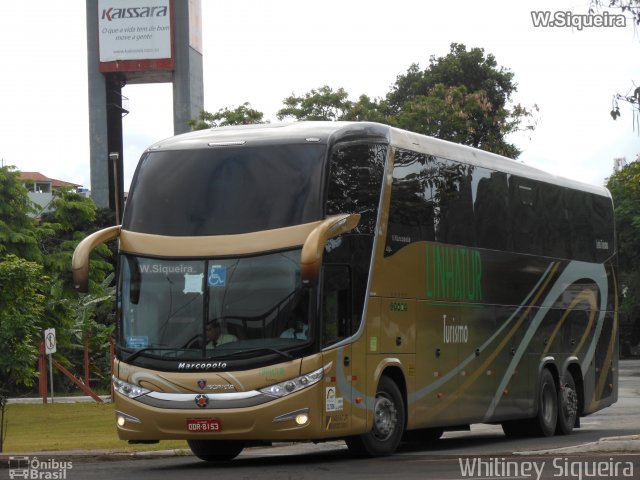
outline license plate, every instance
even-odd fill
[[[187,425],[187,430],[190,432],[218,432],[222,429],[220,420],[216,418],[212,419],[187,419],[186,423]]]

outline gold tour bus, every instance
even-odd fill
[[[121,224],[93,233],[79,244],[73,258],[74,281],[81,292],[88,288],[89,255],[98,244],[117,237],[119,246],[117,286],[117,341],[113,378],[118,436],[134,444],[185,438],[196,457],[209,461],[231,460],[249,443],[274,441],[318,441],[342,439],[357,456],[392,455],[402,438],[433,441],[445,431],[468,429],[471,423],[501,424],[506,436],[569,434],[583,417],[618,400],[618,343],[616,263],[612,201],[606,189],[560,178],[498,155],[374,123],[346,122],[302,122],[212,129],[184,134],[155,143],[140,157]]]

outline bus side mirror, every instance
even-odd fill
[[[88,292],[89,269],[89,258],[92,251],[99,245],[109,240],[116,238],[120,235],[121,226],[117,225],[100,230],[88,236],[79,243],[75,249],[72,260],[72,270],[74,285],[77,291],[84,293]]]
[[[303,287],[311,287],[317,285],[321,265],[326,242],[332,238],[352,230],[357,226],[361,218],[361,214],[342,214],[328,217],[312,230],[304,243],[301,254],[301,279]]]

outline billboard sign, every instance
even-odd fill
[[[98,27],[100,72],[119,72],[154,70],[173,70],[172,37],[172,15],[171,0],[98,0]]]

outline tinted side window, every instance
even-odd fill
[[[385,256],[391,255],[410,243],[421,241],[431,241],[542,256],[585,261],[604,261],[614,254],[613,227],[613,211],[610,198],[471,165],[467,165],[425,154],[398,149],[395,153],[393,177],[385,251]]]
[[[438,241],[451,244],[456,244],[468,246],[475,246],[473,201],[472,194],[472,177],[475,167],[447,160],[440,159],[438,194],[440,199],[439,220],[436,232],[436,237]]]
[[[493,171],[478,167],[474,173],[475,197],[474,203],[476,244],[481,248],[501,250],[508,250],[512,248],[512,241],[510,227],[509,190],[507,174]]]
[[[391,255],[404,246],[413,242],[425,240],[431,241],[435,240],[435,213],[437,206],[437,196],[436,189],[438,170],[438,162],[436,157],[399,149],[395,155],[392,186],[385,251],[385,255]]]
[[[569,213],[566,207],[565,201],[568,193],[568,189],[556,185],[548,184],[541,184],[539,192],[540,207],[538,211],[542,233],[542,237],[543,249],[546,256],[561,258],[571,258],[571,248],[569,230]]]
[[[569,237],[571,241],[572,249],[572,258],[578,260],[587,261],[591,261],[595,260],[595,249],[596,245],[593,233],[593,220],[592,216],[593,208],[593,195],[584,192],[576,191],[567,191],[567,207],[569,214],[569,220],[570,230]]]
[[[387,149],[387,145],[371,144],[348,144],[335,147],[330,157],[329,174],[326,208],[326,215],[331,215],[343,213],[360,213],[362,217],[360,222],[354,233],[372,234],[375,230]]]
[[[544,233],[541,229],[541,225],[539,221],[539,202],[538,197],[539,183],[532,180],[519,177],[512,175],[509,182],[509,202],[510,208],[511,226],[513,238],[513,251],[520,253],[533,254],[538,255],[543,254],[543,249],[542,240]]]
[[[391,255],[404,246],[417,241],[434,241],[471,246],[475,243],[474,221],[472,191],[472,174],[474,167],[425,154],[398,149],[395,156],[385,255]]]
[[[614,225],[612,201],[608,198],[600,196],[593,196],[593,213],[592,218],[594,239],[596,248],[596,261],[603,262],[611,257],[614,252],[614,238],[613,240]]]
[[[326,243],[323,261],[324,265],[323,302],[323,346],[347,337],[357,330],[362,317],[371,260],[375,230],[387,152],[387,146],[378,144],[343,144],[335,147],[330,157],[329,176],[325,214],[330,215],[344,213],[359,213],[363,216],[357,228],[343,235],[331,239]]]

